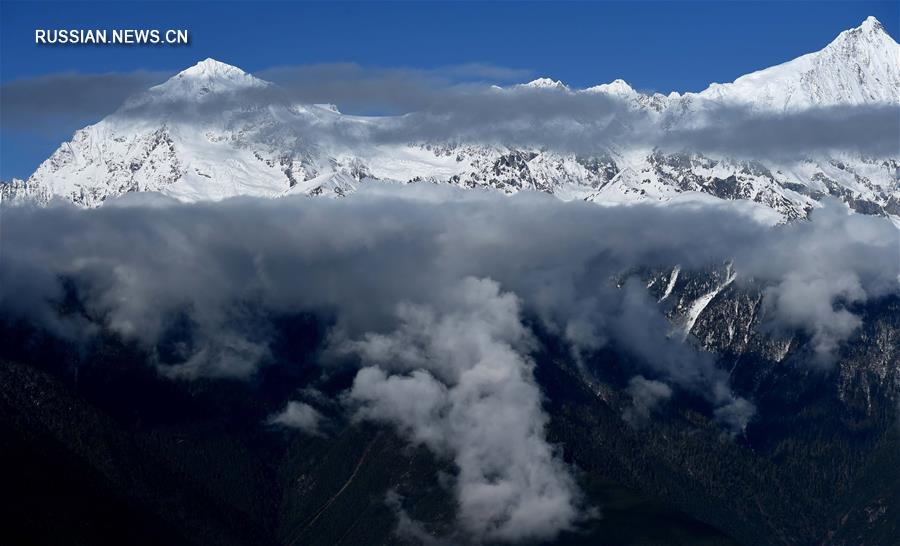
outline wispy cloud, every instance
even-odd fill
[[[273,68],[260,73],[278,85],[270,87],[241,89],[205,97],[167,97],[124,109],[119,115],[154,120],[179,120],[202,124],[219,118],[220,112],[250,104],[292,104],[334,103],[347,112],[393,114],[376,123],[347,119],[322,124],[304,117],[282,119],[282,130],[349,149],[370,144],[405,144],[421,142],[466,143],[544,149],[576,154],[601,154],[610,146],[632,146],[724,154],[742,158],[779,159],[844,150],[879,157],[892,157],[900,147],[900,107],[888,105],[822,107],[796,112],[759,112],[742,106],[711,103],[681,120],[678,107],[657,117],[619,97],[604,94],[514,87],[499,90],[488,82],[522,81],[528,71],[478,64],[454,66],[431,70],[373,68],[341,63]],[[165,74],[150,72],[91,74],[60,74],[12,82],[2,87],[3,127],[20,130],[67,125],[73,129],[114,111],[125,99],[164,79]]]
[[[11,130],[46,131],[58,131],[60,127],[67,127],[73,130],[86,124],[95,122],[116,110],[129,97],[165,80],[171,73],[148,71],[136,71],[123,73],[112,72],[99,74],[71,73],[51,74],[33,78],[25,78],[11,81],[0,86],[0,110],[3,114],[1,123],[4,129]]]

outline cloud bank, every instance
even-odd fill
[[[809,154],[841,152],[857,153],[877,157],[893,157],[900,148],[900,107],[890,105],[840,106],[813,108],[797,112],[758,112],[744,106],[709,103],[697,111],[684,113],[675,107],[660,114],[638,107],[626,98],[601,93],[573,92],[569,90],[516,87],[504,89],[475,84],[461,84],[432,91],[407,101],[417,108],[398,115],[365,118],[349,116],[324,120],[314,116],[279,117],[280,130],[350,152],[374,145],[405,145],[421,143],[465,144],[548,150],[564,154],[591,155],[605,154],[610,147],[656,148],[670,152],[689,151],[755,159],[793,159]],[[223,92],[213,96],[141,100],[117,113],[140,120],[176,120],[199,124],[218,119],[221,112],[239,110],[248,104],[279,105],[295,113],[297,104],[305,104],[288,88],[270,86]],[[386,95],[410,93],[412,89],[400,86]]]
[[[809,154],[847,152],[877,157],[894,157],[900,147],[900,107],[888,105],[822,107],[796,112],[759,112],[742,106],[708,102],[696,111],[685,112],[677,105],[659,114],[636,106],[630,99],[610,94],[514,86],[501,89],[486,82],[521,81],[527,71],[477,64],[446,67],[429,71],[364,67],[348,63],[272,68],[260,74],[278,85],[244,88],[197,97],[169,97],[148,101],[136,100],[116,114],[157,122],[164,120],[196,123],[219,119],[222,111],[243,109],[248,105],[279,105],[293,109],[299,104],[334,103],[347,112],[383,115],[376,120],[347,117],[325,123],[311,116],[281,117],[284,130],[308,140],[353,150],[361,146],[423,143],[474,144],[550,150],[568,154],[599,155],[611,147],[625,146],[719,154],[750,159],[792,159]],[[165,77],[158,72],[137,72],[118,74],[59,74],[11,82],[2,87],[3,128],[18,130],[68,123],[73,129],[113,111],[130,96],[140,99],[141,91]]]
[[[734,391],[713,356],[669,335],[671,326],[642,283],[626,274],[641,268],[700,270],[731,261],[739,283],[750,279],[766,287],[766,317],[771,327],[807,332],[823,361],[829,360],[860,323],[849,304],[897,292],[900,267],[898,232],[886,219],[851,214],[841,205],[829,202],[808,221],[773,227],[759,223],[743,203],[641,205],[606,208],[527,193],[511,197],[423,184],[403,187],[374,186],[339,201],[295,196],[271,201],[246,198],[190,205],[135,198],[114,201],[98,209],[12,207],[3,209],[0,251],[0,318],[32,322],[70,340],[86,339],[99,330],[109,330],[145,346],[162,373],[179,378],[251,376],[268,361],[272,316],[312,312],[333,321],[322,363],[352,360],[359,369],[343,403],[356,418],[392,424],[408,439],[454,461],[460,526],[472,540],[544,539],[576,524],[581,509],[571,474],[545,436],[547,418],[533,373],[539,341],[529,323],[564,342],[578,361],[589,362],[597,349],[611,346],[630,355],[635,369],[647,382],[631,385],[636,415],[646,413],[671,390],[684,389],[708,401],[711,416],[732,432],[744,428],[756,408]],[[273,422],[316,430],[315,414],[289,403]],[[176,351],[161,350],[177,316],[192,334]],[[82,311],[61,315],[59,305],[74,287]]]

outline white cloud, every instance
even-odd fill
[[[512,294],[502,293],[494,280],[467,278],[451,289],[439,304],[419,305],[404,303],[397,308],[401,324],[390,334],[368,334],[358,341],[342,341],[340,350],[356,353],[366,367],[359,371],[347,399],[356,405],[358,418],[394,424],[410,440],[427,445],[437,453],[452,458],[459,470],[455,485],[459,506],[459,521],[468,534],[478,540],[548,539],[573,525],[578,515],[578,494],[572,477],[545,438],[547,419],[541,407],[541,395],[532,375],[533,363],[528,355],[534,341],[520,319],[520,301]]]
[[[668,385],[659,381],[649,380],[639,375],[629,379],[627,391],[632,399],[632,405],[624,412],[624,418],[629,422],[635,425],[639,425],[646,421],[657,407],[671,398],[673,391]]]
[[[276,425],[291,428],[298,429],[310,435],[321,435],[320,426],[323,420],[323,416],[314,408],[306,403],[295,401],[289,401],[282,411],[269,417],[266,422],[271,425]]]

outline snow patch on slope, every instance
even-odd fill
[[[727,275],[725,280],[709,292],[696,299],[691,305],[685,317],[685,321],[682,333],[682,340],[686,340],[699,317],[709,304],[721,291],[732,283],[736,279],[736,274],[730,263],[727,269]]]

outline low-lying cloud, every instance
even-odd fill
[[[468,277],[448,288],[446,303],[433,306],[400,304],[396,312],[401,322],[392,334],[368,334],[359,340],[338,342],[338,350],[355,352],[367,366],[359,372],[348,395],[360,418],[395,424],[408,438],[430,447],[434,452],[451,456],[459,470],[455,483],[461,525],[470,535],[491,540],[550,539],[559,531],[571,527],[577,518],[577,494],[571,477],[543,435],[548,420],[541,408],[541,395],[532,375],[533,363],[528,356],[534,341],[521,320],[520,302],[512,293],[502,293],[496,281]]]
[[[300,430],[308,434],[316,436],[321,434],[320,426],[324,418],[320,412],[313,407],[306,403],[292,400],[288,402],[282,411],[272,415],[266,420],[267,424],[275,426],[280,426]]]
[[[815,153],[848,152],[877,157],[897,157],[900,146],[900,108],[896,105],[873,104],[869,105],[816,107],[793,112],[775,113],[763,113],[746,108],[719,105],[704,114],[701,122],[687,128],[674,128],[666,131],[658,143],[661,148],[680,150],[696,150],[748,158],[765,159],[796,160],[798,156]]]
[[[635,426],[639,426],[648,420],[653,412],[662,404],[669,400],[673,393],[671,387],[664,382],[647,379],[641,375],[637,375],[629,380],[627,391],[632,400],[632,405],[625,410],[624,418]]]
[[[756,411],[752,403],[733,391],[716,358],[672,336],[662,309],[635,277],[620,283],[624,272],[681,265],[682,271],[700,271],[731,261],[739,283],[749,280],[766,287],[766,318],[771,327],[806,332],[825,362],[859,327],[849,304],[898,292],[900,263],[897,229],[885,219],[851,214],[840,204],[828,203],[807,221],[774,227],[756,222],[744,203],[641,205],[605,208],[526,192],[512,197],[422,184],[402,187],[376,186],[339,200],[292,197],[274,200],[238,198],[218,203],[181,204],[128,198],[96,209],[4,207],[0,251],[0,311],[4,320],[26,320],[72,340],[86,339],[99,330],[109,330],[146,346],[162,373],[184,380],[199,377],[250,377],[268,360],[270,337],[268,317],[288,313],[318,313],[333,321],[321,363],[354,361],[359,369],[342,402],[355,418],[392,424],[406,437],[455,462],[460,527],[475,540],[543,539],[575,525],[582,509],[572,475],[544,434],[548,420],[533,372],[540,341],[530,324],[565,342],[573,358],[587,363],[598,349],[611,346],[628,354],[645,383],[631,385],[635,416],[649,415],[670,390],[685,390],[708,401],[711,416],[730,432],[740,431]],[[285,411],[273,417],[273,423],[317,430],[316,415],[286,401]],[[172,329],[173,316],[192,324],[193,341],[163,355],[158,347]],[[58,312],[67,286],[75,286],[84,312],[67,315]]]

